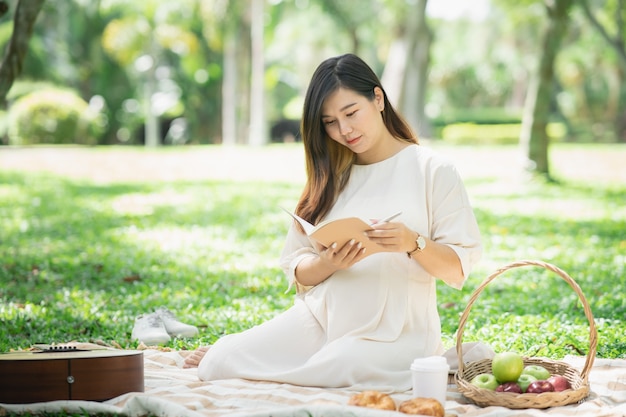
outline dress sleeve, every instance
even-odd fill
[[[295,225],[293,221],[288,231],[284,247],[280,259],[280,265],[284,272],[288,280],[288,293],[295,284],[298,293],[304,292],[311,287],[303,286],[296,281],[295,272],[297,266],[304,258],[317,256],[317,253],[307,236],[299,231]]]
[[[482,255],[482,248],[480,231],[469,198],[462,180],[456,168],[451,164],[443,164],[438,166],[433,176],[431,239],[439,243],[447,245],[453,249],[460,260],[465,281],[471,272],[474,265],[478,262]],[[451,286],[458,289],[462,289],[463,283]]]

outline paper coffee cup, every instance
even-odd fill
[[[448,380],[449,366],[446,359],[442,356],[430,356],[432,357],[419,358],[415,359],[410,368],[412,374],[413,392],[413,397],[436,398],[445,408]]]

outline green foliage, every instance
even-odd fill
[[[162,0],[131,2],[122,0],[94,1],[79,0],[47,2],[35,25],[20,78],[44,80],[78,90],[87,100],[96,95],[104,98],[107,126],[99,144],[134,143],[135,120],[144,121],[139,111],[147,78],[134,65],[139,57],[150,56],[158,73],[157,92],[161,98],[176,92],[176,114],[184,117],[195,143],[216,143],[221,139],[222,85],[224,72],[235,76],[237,103],[238,133],[245,132],[250,108],[247,100],[250,76],[250,2],[187,0],[174,2]],[[485,21],[468,19],[444,20],[429,15],[428,22],[434,38],[429,54],[427,111],[436,127],[454,123],[519,123],[507,116],[493,120],[449,116],[451,112],[487,107],[522,111],[529,81],[536,68],[541,46],[540,38],[548,18],[543,3],[535,0],[520,2],[497,1],[493,4]],[[381,77],[394,44],[403,34],[411,38],[410,12],[416,5],[405,1],[377,0],[338,2],[313,0],[265,2],[264,18],[265,112],[270,122],[280,117],[299,118],[303,93],[312,71],[323,58],[349,51],[359,53]],[[618,122],[625,102],[620,84],[618,55],[586,19],[579,8],[574,8],[567,37],[554,68],[557,80],[551,115],[567,119],[570,140],[613,142],[622,138]],[[620,22],[617,0],[592,3],[593,12],[609,34],[615,34]],[[12,28],[12,13],[7,13],[0,21],[0,46],[6,49]],[[232,68],[223,68],[225,57],[233,53],[237,64]]]
[[[8,117],[8,127],[9,143],[14,145],[47,144],[95,144],[102,129],[101,122],[98,114],[93,112],[85,101],[75,93],[66,89],[54,88],[48,88],[31,92],[17,99],[11,107]]]
[[[24,96],[38,91],[47,90],[58,90],[59,87],[50,82],[46,81],[18,80],[16,80],[12,85],[7,95],[7,101],[14,101]]]
[[[103,341],[134,349],[138,343],[129,339],[135,316],[166,305],[183,321],[197,325],[202,331],[197,339],[174,339],[166,345],[180,350],[211,343],[224,334],[240,331],[273,317],[293,304],[293,294],[285,294],[287,284],[277,262],[290,219],[278,208],[295,203],[302,187],[293,182],[267,184],[229,181],[115,182],[106,185],[45,174],[0,171],[0,352],[27,347],[36,342]],[[626,190],[623,184],[596,182],[529,183],[522,187],[498,183],[497,179],[474,175],[466,180],[483,236],[484,257],[461,292],[439,283],[438,294],[445,346],[453,347],[459,318],[473,290],[497,268],[519,259],[538,259],[558,265],[579,283],[594,313],[599,332],[598,357],[626,358],[623,336],[626,302],[616,294],[625,294]],[[464,341],[482,340],[499,349],[516,350],[526,354],[558,358],[568,354],[585,354],[588,349],[588,325],[575,292],[557,275],[541,268],[529,267],[507,271],[489,285],[475,303],[464,331]],[[463,154],[471,160],[488,157],[490,148],[474,147]],[[585,149],[589,161],[598,160],[593,148]],[[562,157],[556,167],[562,169],[570,162]]]
[[[123,19],[115,19],[108,24],[102,36],[102,44],[107,53],[123,66],[130,66],[138,56],[145,51],[146,47],[149,43],[149,39],[151,34],[151,28],[148,21],[132,17],[128,17]]]
[[[9,22],[4,22],[0,23],[0,43],[1,45],[8,44],[9,41],[13,32],[13,22],[11,21],[7,21]]]

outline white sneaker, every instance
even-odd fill
[[[148,345],[153,345],[166,343],[170,341],[171,339],[160,316],[156,313],[149,314],[144,314],[140,315],[135,319],[135,323],[132,332],[131,337],[134,341],[136,339]]]
[[[163,323],[168,334],[173,337],[195,337],[198,333],[198,328],[192,325],[186,324],[178,321],[174,314],[166,308],[162,307],[157,309],[155,314],[159,316]]]

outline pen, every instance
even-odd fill
[[[375,224],[381,223],[388,222],[399,216],[399,215],[403,213],[401,211],[394,214],[383,219],[378,221],[375,223],[369,224],[372,226]]]

